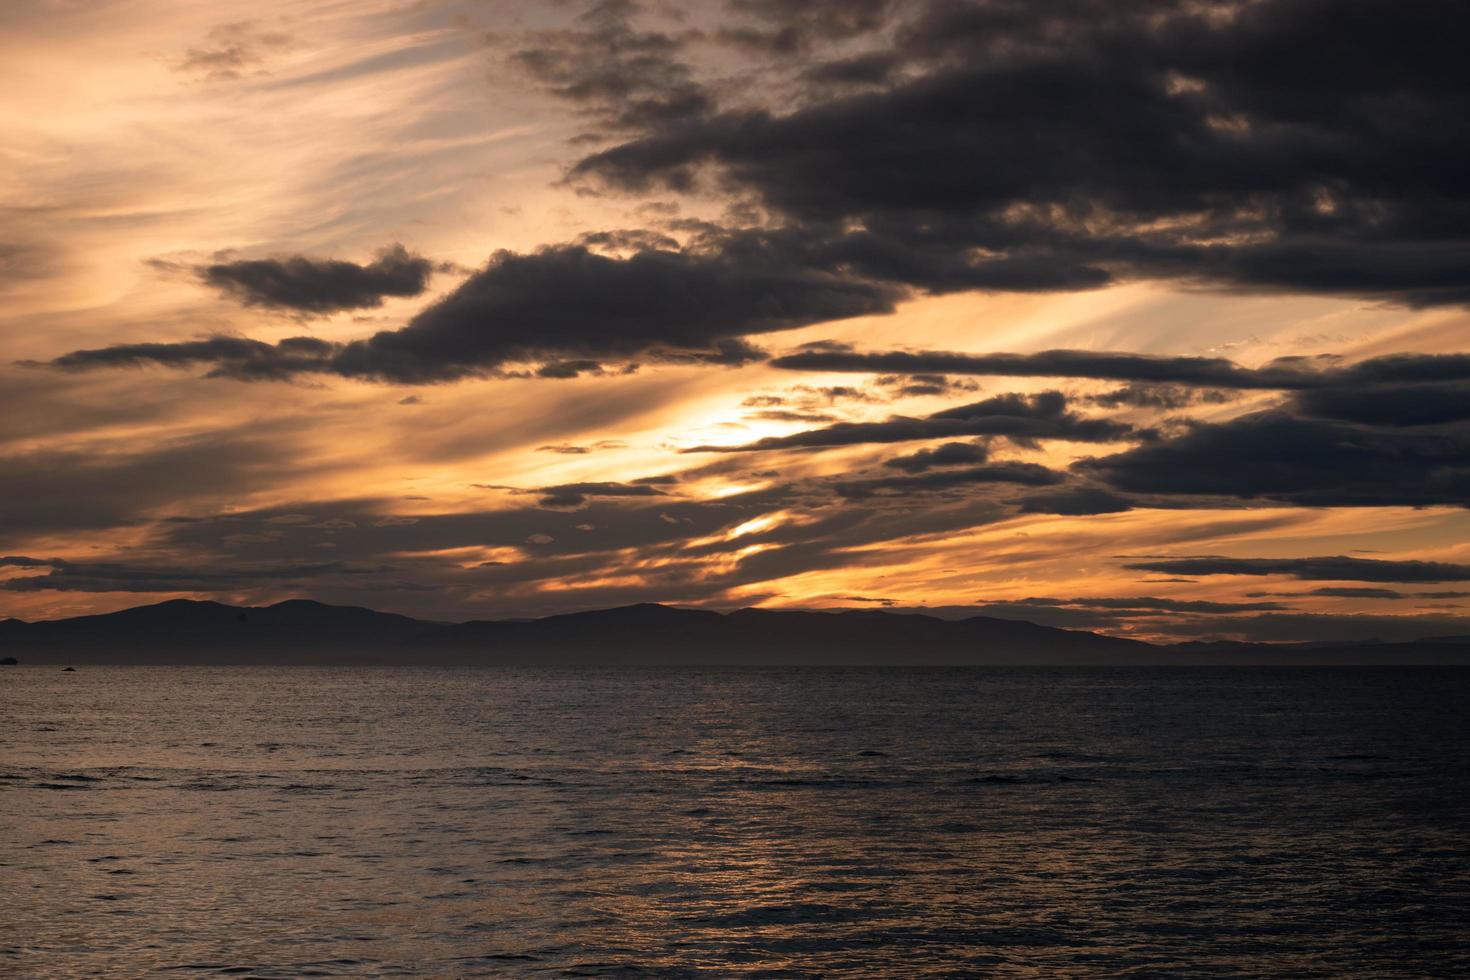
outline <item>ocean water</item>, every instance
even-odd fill
[[[1108,669],[573,671],[416,669],[22,668],[0,670],[0,974],[19,976],[901,976],[1467,976],[1470,963],[1470,671],[1449,669]]]

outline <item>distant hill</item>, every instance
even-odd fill
[[[24,664],[347,664],[573,666],[857,666],[1264,664],[1470,664],[1470,640],[1449,637],[1409,644],[1292,644],[1196,643],[1167,646],[992,617],[941,619],[921,614],[868,610],[821,612],[744,609],[726,614],[647,604],[536,619],[434,623],[366,609],[295,600],[264,607],[238,607],[212,602],[177,600],[101,615],[40,622],[0,621],[0,656],[15,656]]]
[[[307,600],[292,600],[265,607],[239,607],[208,601],[174,600],[106,614],[28,623],[12,620],[0,623],[0,649],[25,663],[44,662],[212,664],[216,663],[385,662],[387,652],[420,631],[437,627],[411,618],[357,607],[333,606]]]

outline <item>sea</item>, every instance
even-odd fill
[[[413,668],[23,667],[0,668],[0,975],[22,977],[1099,977],[1470,977],[1470,669],[1118,668],[579,670]]]

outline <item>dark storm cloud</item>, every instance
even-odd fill
[[[542,365],[534,372],[535,376],[541,378],[566,379],[574,378],[586,375],[601,375],[605,373],[602,364],[598,361],[586,359],[576,359],[572,360],[548,362]]]
[[[1225,404],[1237,397],[1236,393],[1212,389],[1199,389],[1178,385],[1166,385],[1133,383],[1102,394],[1087,396],[1087,402],[1106,408],[1140,408],[1158,410],[1175,410],[1197,404]]]
[[[50,361],[50,366],[71,370],[83,370],[106,367],[139,367],[151,364],[169,367],[182,367],[203,364],[215,365],[207,376],[249,380],[285,380],[301,373],[326,370],[330,358],[337,349],[336,344],[310,337],[287,338],[274,344],[238,337],[218,336],[202,340],[167,343],[137,343],[74,351]]]
[[[851,86],[876,86],[888,81],[896,69],[902,65],[902,58],[886,51],[877,51],[824,62],[813,66],[803,74],[809,83]]]
[[[35,558],[24,556],[0,556],[0,566],[28,568],[50,567],[60,560],[54,559]]]
[[[228,377],[280,377],[312,370],[412,384],[497,373],[508,363],[551,363],[551,376],[587,373],[571,365],[649,356],[737,364],[759,357],[736,337],[882,311],[913,292],[1069,290],[1147,278],[1220,288],[1365,296],[1414,305],[1470,302],[1470,190],[1463,176],[1470,153],[1470,89],[1463,66],[1470,14],[1450,0],[1367,0],[1159,0],[1122,4],[1085,0],[1030,5],[1003,0],[791,4],[752,0],[726,10],[746,27],[746,51],[800,51],[812,61],[887,54],[886,84],[856,91],[761,82],[764,53],[718,85],[703,83],[685,55],[698,29],[672,34],[636,28],[637,4],[598,2],[578,26],[496,43],[551,93],[585,110],[614,142],[574,163],[568,179],[615,192],[712,189],[733,203],[728,223],[685,222],[679,251],[674,227],[594,231],[587,242],[525,255],[503,254],[405,327],[343,345],[326,358],[257,353],[246,371],[215,361]],[[1247,370],[1218,359],[1050,352],[1042,355],[846,354],[812,351],[780,359],[777,366],[813,370],[1050,375],[1217,388],[1316,388],[1330,366],[1295,363]],[[402,256],[367,267],[296,260],[220,264],[207,275],[248,300],[312,312],[398,293],[367,276],[411,287],[423,260]],[[595,254],[588,244],[632,253],[617,259]]]
[[[680,351],[702,351],[742,333],[757,333],[890,309],[891,295],[882,289],[804,270],[753,262],[737,263],[720,256],[646,250],[622,259],[599,255],[579,246],[562,246],[523,256],[503,251],[441,301],[418,314],[408,326],[346,345],[332,361],[337,373],[404,382],[440,381],[497,368],[509,361],[539,360],[550,354],[579,354],[589,357],[628,357],[659,347]]]
[[[1229,389],[1298,390],[1340,387],[1351,388],[1367,384],[1450,382],[1470,380],[1470,355],[1393,354],[1342,367],[1334,358],[1285,357],[1253,370],[1222,358],[1156,356],[1130,353],[1071,350],[1051,350],[1028,354],[970,354],[946,352],[861,352],[844,349],[820,349],[801,351],[772,359],[771,366],[802,371],[902,372],[1023,377],[1063,377],[1128,382],[1141,385],[1167,384]]]
[[[888,288],[746,255],[740,262],[718,254],[642,251],[622,259],[600,255],[580,246],[557,246],[529,254],[500,252],[447,296],[420,312],[405,327],[336,346],[302,337],[272,345],[237,337],[166,344],[132,344],[75,352],[50,362],[54,367],[83,368],[117,365],[214,363],[212,374],[245,380],[278,379],[306,373],[327,373],[407,384],[442,382],[505,371],[509,363],[543,362],[547,377],[566,377],[602,370],[600,359],[623,359],[644,355],[660,360],[737,365],[764,355],[736,335],[785,329],[833,319],[891,310],[895,293]]]
[[[729,446],[697,446],[682,452],[741,452],[786,449],[810,449],[964,436],[1004,436],[1019,440],[1054,439],[1093,442],[1115,441],[1138,437],[1138,433],[1128,425],[1107,420],[1085,418],[1067,410],[1067,400],[1060,392],[1050,391],[1028,396],[1007,394],[919,418],[896,417],[882,422],[846,422],[780,437],[767,437],[748,444]]]
[[[420,295],[427,287],[434,270],[434,263],[396,244],[379,252],[374,261],[365,265],[340,260],[314,259],[302,256],[218,263],[200,268],[199,275],[204,282],[247,304],[317,314],[380,306],[386,297],[410,297]]]
[[[839,481],[833,484],[835,491],[841,496],[849,498],[861,498],[888,493],[908,495],[935,492],[978,484],[1007,483],[1035,486],[1053,485],[1065,481],[1065,475],[1037,464],[1016,462],[1004,462],[973,467],[937,470],[912,476],[882,477],[857,480]]]
[[[1301,392],[1293,400],[1294,407],[1301,415],[1379,426],[1418,426],[1470,421],[1470,381],[1452,383],[1352,385]]]
[[[1189,422],[1175,434],[1109,457],[1080,461],[1074,468],[1115,490],[1183,497],[1246,499],[1311,506],[1467,505],[1470,499],[1470,358],[1465,355],[1421,355],[1399,354],[1344,366],[1297,365],[1281,360],[1261,371],[1271,373],[1272,385],[1293,389],[1276,407],[1215,424]]]
[[[1021,513],[1079,516],[1118,513],[1132,509],[1136,504],[1126,498],[1097,488],[1079,487],[1032,494],[1021,500],[1019,507]]]
[[[912,474],[939,467],[979,464],[987,460],[989,452],[985,446],[977,443],[964,443],[950,442],[931,449],[923,449],[912,454],[892,458],[884,462],[884,466]]]
[[[1453,590],[1408,593],[1391,589],[1370,587],[1323,587],[1301,592],[1289,593],[1271,592],[1247,593],[1248,596],[1273,597],[1281,597],[1318,596],[1336,598],[1373,599],[1392,600],[1437,600],[1470,598],[1470,592]]]
[[[906,21],[884,46],[893,63],[869,69],[867,77],[899,80],[850,95],[819,85],[784,109],[729,108],[648,123],[640,135],[583,158],[571,175],[622,190],[685,189],[707,181],[753,198],[782,221],[808,263],[927,289],[1077,289],[1142,277],[1195,281],[1226,288],[1372,296],[1417,305],[1470,301],[1469,194],[1462,176],[1470,141],[1462,122],[1470,108],[1462,55],[1470,39],[1470,17],[1458,4],[1429,0],[1386,5],[1368,0],[1231,0],[1020,4],[1007,0],[937,1],[905,6]],[[793,26],[806,15],[800,7],[782,5]],[[797,50],[775,30],[759,36]]]
[[[1080,461],[1074,469],[1098,479],[1115,490],[1170,495],[1220,496],[1312,506],[1463,505],[1470,502],[1470,426],[1427,430],[1367,427],[1334,420],[1301,418],[1284,409],[1250,414],[1218,425],[1196,424],[1179,437],[1137,447],[1109,457]]]
[[[1282,575],[1304,580],[1421,583],[1456,581],[1470,581],[1470,565],[1436,562],[1365,559],[1342,556],[1299,558],[1233,558],[1218,556],[1160,559],[1127,564],[1127,569],[1194,576],[1221,575]]]

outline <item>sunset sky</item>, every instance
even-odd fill
[[[927,607],[1160,639],[1393,639],[1470,633],[1470,98],[1462,68],[1470,17],[1461,3],[1299,0],[877,0],[540,3],[491,0],[40,0],[0,6],[0,616],[45,620],[188,596],[255,605],[299,596],[444,620],[542,615],[646,601],[715,608]]]

